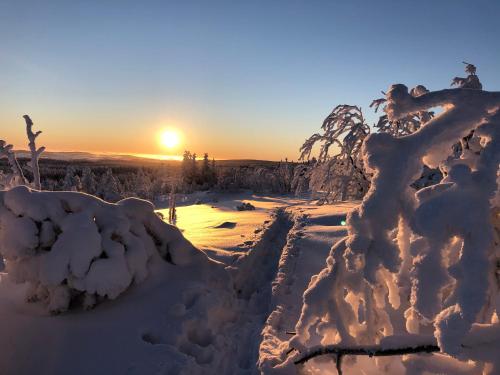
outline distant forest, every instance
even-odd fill
[[[182,161],[165,161],[145,159],[120,160],[116,159],[88,160],[59,160],[45,157],[39,160],[42,189],[53,191],[80,191],[96,195],[108,201],[114,201],[131,196],[152,200],[162,199],[173,190],[179,193],[188,193],[199,190],[213,189],[227,191],[246,189],[264,193],[287,193],[292,191],[292,180],[296,163],[253,160],[209,160],[207,153],[201,161],[193,154],[186,152]],[[31,172],[28,166],[29,158],[19,157],[18,161],[26,177],[31,178]],[[9,174],[10,167],[7,159],[0,158],[0,174]]]

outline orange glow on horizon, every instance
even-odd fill
[[[49,157],[49,153],[88,153],[93,155],[81,155],[82,158],[100,156],[132,156],[160,160],[182,160],[183,151],[188,150],[197,154],[200,159],[205,152],[218,160],[273,160],[278,161],[286,157],[290,160],[296,160],[298,141],[293,137],[287,137],[281,142],[276,142],[276,135],[272,133],[261,133],[253,131],[250,126],[243,129],[229,128],[222,130],[215,130],[214,125],[195,119],[170,117],[166,115],[160,115],[156,118],[125,120],[120,123],[119,132],[116,126],[100,119],[79,114],[75,119],[49,113],[43,113],[32,117],[36,127],[43,131],[37,142],[37,146],[46,146],[45,156]],[[14,145],[16,151],[28,151],[28,145],[23,120],[16,114],[8,114],[0,113],[0,124],[16,124],[16,126],[3,126],[0,138]],[[74,125],[71,132],[67,132],[67,123],[73,121]],[[74,159],[79,155],[66,155]]]

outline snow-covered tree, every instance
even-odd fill
[[[28,115],[24,115],[26,126],[26,133],[29,141],[28,145],[30,150],[31,156],[28,168],[33,176],[33,180],[31,184],[36,190],[41,190],[41,185],[39,165],[39,158],[46,148],[44,147],[37,148],[35,142],[36,138],[43,132],[39,131],[34,133],[32,129],[33,123],[31,119]],[[13,174],[3,176],[1,184],[3,188],[7,188],[20,185],[28,185],[29,183],[22,170],[16,158],[12,145],[8,144],[4,141],[0,139],[0,157],[3,156],[7,158]]]
[[[465,65],[465,72],[469,75],[465,78],[459,77],[455,77],[452,81],[452,86],[456,85],[460,88],[464,88],[482,90],[482,85],[476,73],[476,66],[467,62],[463,62]]]
[[[396,137],[387,133],[372,134],[365,140],[362,150],[363,163],[373,174],[370,188],[361,205],[348,216],[348,236],[332,247],[325,269],[312,278],[304,297],[302,312],[289,346],[298,351],[279,366],[287,374],[293,373],[295,361],[316,345],[324,346],[315,353],[349,353],[341,349],[351,348],[370,354],[388,347],[400,346],[436,348],[442,353],[421,359],[411,356],[377,362],[382,373],[399,364],[409,374],[435,373],[488,374],[500,373],[498,350],[500,343],[500,280],[499,276],[500,253],[499,185],[500,145],[500,93],[463,88],[442,90],[413,96],[404,85],[393,85],[388,92],[386,112],[390,121],[396,121],[416,112],[442,107],[443,113],[422,125],[418,131],[403,137]],[[420,174],[423,164],[433,168],[441,165],[447,172],[444,179],[438,184],[416,191],[410,186]],[[453,144],[473,131],[474,144],[481,145],[481,152],[465,152],[458,158],[449,158]]]
[[[294,194],[299,196],[305,194],[309,192],[310,179],[311,165],[306,163],[302,163],[297,165],[294,169],[290,189]]]
[[[70,165],[67,169],[61,185],[61,190],[66,191],[78,191],[82,190],[81,181],[81,180],[77,174],[76,168],[74,166]]]
[[[338,158],[334,157],[326,160],[330,162],[325,162],[324,156],[320,154],[318,162],[310,171],[310,186],[312,190],[326,192],[326,201],[345,200],[346,191],[356,192],[358,186],[358,192],[347,198],[361,198],[368,188],[369,183],[367,175],[363,169],[363,165],[359,161],[359,156],[350,159],[345,157]],[[434,111],[427,109],[408,113],[403,117],[391,120],[387,114],[382,115],[374,126],[378,132],[391,134],[395,137],[401,137],[409,135],[415,132],[434,117]],[[475,89],[482,89],[482,85],[476,73],[476,66],[465,62],[467,78],[454,77],[452,84],[462,88]],[[363,117],[361,109],[355,106],[337,106],[338,113],[333,113],[332,120],[340,123],[339,129],[353,118],[359,122]],[[415,188],[419,189],[439,182],[442,178],[442,172],[437,168],[430,168],[423,164],[421,176],[411,185]],[[301,149],[301,158],[304,159],[309,157],[316,142],[323,141],[323,136],[334,138],[337,146],[346,142],[342,134],[333,132],[328,135],[315,134],[306,141]],[[468,143],[472,133],[463,138],[460,142],[453,146],[455,151],[454,157],[459,157],[463,148],[469,148]],[[429,92],[424,85],[418,85],[410,90],[410,96],[417,97]],[[373,101],[370,106],[377,112],[382,105],[385,110],[386,98],[381,98]],[[357,145],[358,154],[364,138],[361,138]],[[351,165],[355,166],[353,175]],[[354,110],[354,114],[349,112]],[[345,120],[341,116],[346,116]]]
[[[107,168],[105,172],[101,175],[96,194],[98,196],[105,200],[114,202],[122,198],[121,197],[119,186],[119,182],[113,174],[112,168]]]
[[[460,88],[473,89],[478,90],[482,90],[482,85],[479,78],[476,74],[476,67],[469,63],[464,62],[465,66],[465,71],[468,75],[466,78],[456,77],[452,80],[451,86],[457,86]],[[475,145],[469,143],[474,142],[473,134],[473,130],[469,134],[464,137],[458,142],[453,146],[454,153],[453,157],[460,158],[461,154],[474,147]]]
[[[208,188],[212,187],[216,183],[216,179],[215,162],[213,159],[211,164],[208,153],[204,153],[204,157],[202,161],[202,164],[200,172],[200,178],[199,178],[201,182],[204,187]]]
[[[301,153],[300,159],[305,160],[309,159],[315,145],[320,144],[319,155],[316,163],[311,172],[310,183],[312,191],[323,192],[325,201],[331,201],[362,198],[370,184],[364,171],[360,156],[361,147],[365,138],[370,132],[370,127],[366,122],[360,107],[349,105],[339,105],[327,116],[322,125],[322,133],[316,133],[306,140],[300,149]]]
[[[210,164],[209,157],[208,153],[204,153],[204,156],[202,162],[201,170],[201,174],[202,178],[204,181],[209,179],[210,177]]]
[[[151,180],[150,185],[148,191],[148,198],[154,200],[161,196],[163,196],[167,191],[167,186],[168,186],[166,182],[163,178],[156,176],[156,178],[152,177],[150,177]],[[147,197],[143,197],[141,198],[145,198]]]
[[[85,192],[89,194],[95,194],[97,189],[97,185],[96,178],[91,168],[87,167],[85,167],[82,171],[81,183],[82,189]]]
[[[133,194],[144,198],[151,199],[153,198],[150,191],[151,187],[151,180],[150,178],[143,168],[140,168],[134,176],[134,185],[133,183],[134,188],[132,191]]]
[[[43,131],[38,131],[34,133],[32,129],[33,123],[31,119],[28,115],[24,115],[23,117],[26,123],[26,131],[29,142],[28,146],[29,146],[31,157],[29,165],[30,166],[30,170],[33,175],[33,180],[32,184],[35,189],[41,190],[41,186],[39,165],[39,161],[40,155],[44,152],[45,148],[44,146],[37,148],[36,145],[36,139]]]
[[[292,192],[292,182],[294,170],[293,164],[289,162],[286,157],[285,160],[280,162],[276,171],[278,179],[279,189],[278,187],[278,192],[282,194],[286,194]]]
[[[192,154],[191,152],[186,150],[183,155],[182,166],[181,165],[182,171],[182,179],[184,184],[189,187],[196,183],[197,175],[196,158],[196,154]]]

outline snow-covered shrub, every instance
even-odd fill
[[[293,193],[298,196],[306,194],[309,192],[310,179],[311,171],[313,163],[305,163],[303,164],[298,164],[294,169],[290,188]]]
[[[9,277],[16,283],[28,282],[31,286],[27,299],[33,301],[39,300],[46,304],[49,310],[56,313],[65,311],[74,299],[80,299],[87,308],[104,298],[115,299],[133,284],[141,282],[147,277],[153,262],[163,259],[173,265],[182,266],[208,261],[205,255],[185,239],[177,228],[163,222],[154,212],[152,204],[143,200],[130,198],[111,204],[90,195],[74,192],[43,192],[33,191],[22,185],[7,191],[0,191],[0,252],[3,256]]]
[[[310,158],[314,146],[319,142],[320,150],[316,165],[311,169],[310,178],[310,190],[322,193],[322,198],[325,202],[362,198],[369,186],[369,181],[364,172],[360,155],[361,147],[365,138],[370,132],[370,128],[366,122],[360,107],[349,105],[339,105],[327,116],[322,125],[323,134],[317,133],[306,140],[300,149],[301,153],[300,159],[305,160]]]
[[[429,335],[430,343],[437,341],[441,352],[449,356],[438,355],[422,360],[406,356],[401,360],[408,374],[441,373],[499,374],[500,370],[498,351],[500,343],[500,287],[499,268],[500,261],[499,226],[500,93],[460,88],[431,92],[416,96],[410,94],[405,85],[393,85],[387,94],[386,112],[390,121],[396,121],[410,114],[436,107],[443,107],[443,113],[426,123],[417,132],[397,138],[387,133],[371,134],[364,143],[362,153],[364,164],[373,174],[370,188],[361,205],[348,216],[348,236],[332,248],[325,268],[312,279],[305,294],[302,312],[290,345],[300,351],[315,345],[339,344],[346,345],[374,345],[389,336]],[[438,184],[416,191],[410,185],[419,177],[424,164],[434,168],[441,165],[446,177]],[[474,143],[481,146],[480,152],[463,152],[458,159],[449,157],[454,143],[473,132]],[[378,363],[388,366],[400,357]],[[288,369],[294,360],[290,358],[283,366]]]
[[[277,168],[259,167],[252,170],[248,170],[248,175],[243,177],[245,181],[244,185],[248,186],[252,191],[259,193],[280,193],[282,194],[290,192],[291,174],[291,169],[288,162],[280,162]]]
[[[7,144],[4,140],[0,140],[0,157],[4,157],[7,158],[11,170],[11,174],[2,175],[1,188],[8,188],[26,183],[24,175],[13,150],[13,146],[11,144]]]

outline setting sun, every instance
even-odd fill
[[[164,130],[160,135],[160,142],[164,147],[168,148],[172,148],[178,145],[180,141],[180,137],[178,132],[173,130]]]

